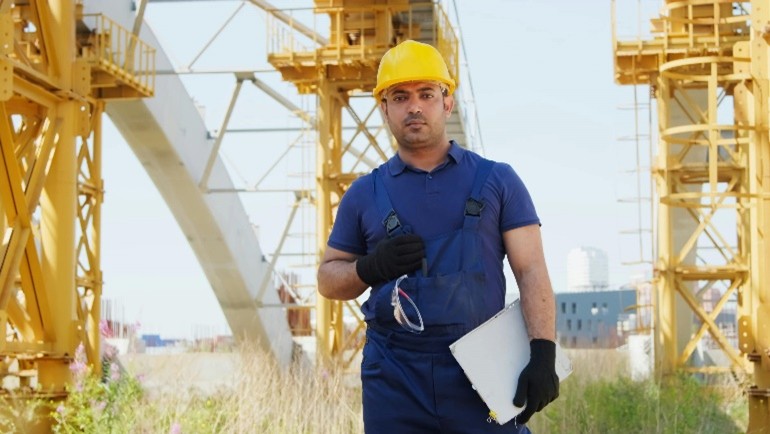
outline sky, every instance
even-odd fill
[[[512,165],[528,187],[541,219],[546,260],[555,291],[563,291],[567,284],[567,255],[571,249],[582,246],[598,247],[608,253],[610,287],[625,284],[646,267],[622,265],[640,260],[639,236],[621,233],[639,227],[638,208],[621,200],[638,196],[635,174],[637,149],[634,142],[620,139],[635,135],[634,111],[626,109],[634,102],[634,88],[617,86],[613,80],[611,6],[609,1],[576,2],[565,0],[493,0],[478,2],[458,0],[457,8],[469,69],[472,83],[486,156]],[[139,322],[143,333],[159,333],[166,337],[191,337],[229,332],[212,289],[172,214],[135,156],[109,121],[105,118],[103,170],[106,190],[102,219],[102,263],[105,297],[117,301],[123,308],[117,315],[129,322]],[[249,3],[222,1],[149,3],[145,18],[179,69],[189,64],[226,21],[225,29],[194,62],[193,69],[241,68],[270,69],[266,59],[265,13]],[[282,132],[261,135],[257,144],[249,134],[229,134],[221,150],[235,180],[253,184],[296,133]],[[243,200],[266,252],[274,251],[292,200],[284,194],[243,195]],[[218,131],[234,85],[231,75],[183,76],[186,86],[201,107],[209,131]],[[238,102],[230,127],[264,126],[291,127],[302,125],[296,118],[248,85]],[[286,162],[281,162],[264,183],[287,186],[313,167],[310,145]],[[655,11],[659,2],[648,0],[618,0],[619,37],[632,40],[638,35],[637,8]],[[296,91],[273,74],[258,75],[304,108],[312,107],[312,99],[295,97]],[[314,227],[308,210],[302,211],[297,234]],[[648,167],[649,141],[642,140],[640,165]],[[647,134],[647,108],[639,112],[641,133]],[[305,1],[274,1],[275,6],[307,6]],[[649,204],[644,204],[641,226],[649,229]],[[648,89],[636,88],[637,100],[647,103]],[[649,177],[643,176],[641,196],[649,197]],[[646,233],[642,251],[648,260],[651,247]],[[290,247],[310,242],[306,235],[295,238]]]

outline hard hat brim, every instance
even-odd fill
[[[377,99],[381,99],[384,92],[391,87],[400,84],[414,82],[431,82],[436,83],[436,82],[445,84],[448,88],[448,95],[452,95],[456,88],[456,84],[454,80],[447,80],[446,78],[434,76],[423,76],[419,77],[409,77],[409,79],[397,79],[389,80],[379,84],[372,92]]]

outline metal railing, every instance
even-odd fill
[[[127,84],[149,95],[154,94],[156,66],[155,62],[156,50],[137,37],[130,31],[111,19],[102,14],[85,14],[83,18],[87,26],[91,29],[92,35],[88,40],[89,44],[84,47],[83,56],[94,66],[104,70],[115,76]]]
[[[455,4],[454,9],[455,20],[451,20],[446,9],[453,5],[432,2],[412,3],[404,8],[390,8],[386,6],[376,6],[364,8],[347,7],[343,8],[291,9],[283,10],[289,21],[275,17],[271,14],[267,14],[267,55],[277,55],[300,62],[297,52],[306,57],[312,55],[314,62],[318,62],[321,55],[327,56],[336,54],[338,60],[356,58],[371,60],[372,53],[381,54],[396,43],[409,38],[434,45],[445,59],[450,73],[457,81],[459,85],[455,98],[460,101],[458,113],[465,132],[467,147],[480,154],[484,153],[481,133],[468,63],[459,35],[460,25]],[[374,32],[375,19],[378,14],[388,14],[388,21],[394,24],[393,38],[388,40],[379,39]],[[318,34],[320,26],[324,34],[328,31],[330,35],[327,47],[319,47],[322,41],[306,36],[296,28],[308,21],[307,14],[312,14],[312,30]]]
[[[735,2],[731,0],[714,0],[707,2],[700,0],[667,3],[664,7],[662,16],[657,20],[652,20],[654,31],[668,38],[679,37],[686,38],[688,46],[692,48],[704,45],[714,47],[732,48],[734,41],[730,41],[730,37],[746,37],[750,29],[750,12],[742,2]]]
[[[416,3],[403,8],[396,8],[384,6],[358,7],[327,7],[316,8],[313,20],[313,31],[318,32],[321,23],[329,28],[320,29],[323,33],[330,32],[330,37],[327,46],[320,48],[336,50],[340,60],[358,56],[362,59],[370,59],[373,52],[380,54],[398,42],[408,39],[418,40],[435,45],[445,58],[452,76],[458,77],[458,43],[457,38],[442,7],[435,3]],[[308,9],[283,10],[289,18],[288,23],[269,14],[267,16],[267,26],[268,30],[267,45],[268,55],[290,56],[295,53],[313,53],[318,51],[320,41],[303,36],[298,28],[302,20],[297,17],[304,13],[308,13]],[[386,14],[389,22],[394,24],[392,38],[385,38],[383,29],[374,29],[383,20],[376,19]],[[423,27],[426,15],[430,18],[431,28]],[[316,17],[324,14],[328,16],[328,20]]]

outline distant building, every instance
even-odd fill
[[[601,291],[607,289],[609,285],[608,278],[608,263],[607,254],[601,249],[590,247],[580,247],[571,250],[568,255],[567,273],[568,285],[568,291],[572,292]]]
[[[159,347],[165,347],[176,346],[180,344],[184,343],[182,339],[173,338],[169,339],[163,338],[158,334],[142,334],[141,338],[146,348]]]
[[[625,286],[615,290],[556,293],[557,339],[564,348],[615,348],[626,343],[629,335],[650,333],[652,326],[653,309],[652,304],[652,287],[648,282]],[[714,321],[722,333],[733,346],[737,347],[737,335],[735,302],[728,302]],[[705,312],[711,313],[722,296],[722,292],[714,287],[700,294],[701,306]],[[702,339],[706,349],[720,348],[708,332]],[[693,311],[692,315],[693,325],[699,325],[701,321]]]
[[[160,336],[159,334],[141,334],[141,339],[144,343],[146,347],[160,347],[165,346],[165,342]]]
[[[614,348],[625,343],[627,335],[635,330],[636,314],[633,308],[637,303],[637,293],[635,289],[627,288],[623,288],[616,290],[604,291],[569,292],[556,294],[557,328],[557,339],[564,348]]]

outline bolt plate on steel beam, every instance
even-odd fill
[[[750,397],[756,397],[761,398],[766,397],[770,397],[770,389],[766,389],[766,388],[761,389],[756,387],[751,387],[747,389],[747,395]]]
[[[13,51],[14,42],[13,20],[10,13],[2,13],[0,16],[0,101],[7,101],[12,97],[13,91],[13,66],[9,56]]]

